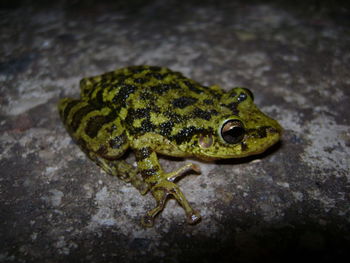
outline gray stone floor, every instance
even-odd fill
[[[350,245],[350,173],[350,118],[350,22],[349,9],[328,1],[313,5],[279,1],[246,3],[242,1],[132,1],[127,2],[99,1],[58,1],[54,4],[42,1],[30,6],[27,1],[2,1],[0,13],[0,262],[212,262],[271,262],[304,260],[322,262],[336,262]],[[200,176],[192,175],[184,178],[178,183],[193,206],[201,211],[204,220],[194,226],[187,225],[181,209],[172,199],[151,229],[140,227],[140,217],[154,205],[151,195],[142,196],[131,186],[104,173],[82,153],[69,137],[59,119],[56,107],[58,99],[65,96],[79,96],[79,79],[129,65],[146,64],[165,66],[178,71],[206,85],[218,84],[226,89],[239,85],[250,87],[260,108],[281,123],[285,131],[281,143],[263,155],[242,159],[200,164],[203,172]],[[189,161],[162,158],[161,163],[168,172]]]

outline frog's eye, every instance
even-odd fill
[[[223,125],[221,129],[221,136],[225,142],[231,144],[235,144],[240,142],[244,139],[245,131],[243,123],[239,120],[235,119],[230,119],[232,120],[227,120]]]
[[[246,92],[251,98],[254,102],[254,96],[252,92],[248,89],[247,88],[243,88]]]

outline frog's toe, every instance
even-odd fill
[[[154,218],[151,216],[147,214],[145,215],[141,218],[141,224],[145,227],[152,227],[154,224]]]
[[[194,210],[193,212],[188,214],[187,217],[187,223],[190,224],[194,224],[198,223],[201,219],[201,216],[199,212]]]
[[[167,191],[164,191],[164,189],[153,189],[152,193],[157,202],[157,206],[154,208],[150,210],[143,216],[141,220],[141,224],[146,227],[152,227],[154,223],[154,219],[156,215],[164,209],[165,203],[168,195]]]
[[[197,174],[200,174],[201,172],[200,166],[196,164],[191,164],[192,166],[191,167],[193,171]]]

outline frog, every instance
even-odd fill
[[[80,82],[80,98],[64,98],[59,101],[58,106],[59,115],[71,137],[87,156],[107,173],[133,185],[143,196],[150,192],[155,200],[156,205],[145,213],[141,220],[142,226],[149,227],[154,225],[155,218],[165,207],[167,200],[171,198],[176,200],[184,210],[187,223],[194,224],[201,220],[200,212],[192,207],[177,184],[179,179],[189,174],[201,174],[200,165],[193,162],[188,163],[174,171],[168,172],[164,171],[159,161],[160,156],[198,159],[204,162],[212,162],[220,159],[241,158],[262,153],[280,140],[283,129],[278,122],[265,114],[255,105],[253,93],[249,89],[239,86],[226,90],[217,85],[206,86],[185,76],[181,73],[164,67],[145,65],[123,67],[100,75],[83,78]],[[137,166],[130,164],[124,157],[129,152],[134,153]]]

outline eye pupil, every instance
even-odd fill
[[[233,143],[240,140],[237,138],[241,138],[244,134],[244,129],[241,127],[233,127],[233,128],[227,131],[223,134],[225,141]]]
[[[246,88],[243,88],[249,95],[254,102],[254,96],[252,92],[250,92],[252,91]]]
[[[230,144],[235,144],[241,142],[243,139],[245,134],[245,130],[241,121],[237,120],[227,120],[222,127],[221,131],[221,135],[225,142],[229,143]]]
[[[242,102],[242,101],[246,100],[247,96],[245,93],[241,93],[238,97],[238,99],[237,97],[238,102]]]

